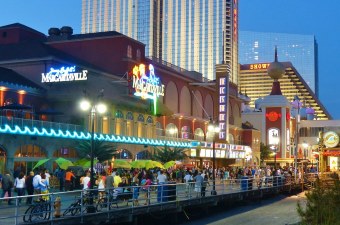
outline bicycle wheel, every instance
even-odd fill
[[[30,222],[30,220],[31,210],[35,207],[32,205],[30,206],[29,206],[25,212],[25,213],[23,217],[23,221],[26,222]]]
[[[46,207],[41,204],[38,204],[34,206],[31,211],[29,220],[31,221],[29,222],[35,222],[39,221],[44,220],[46,215],[45,216],[44,207]]]
[[[72,203],[63,213],[63,216],[72,215],[72,216],[76,214],[75,211],[77,211],[77,207],[79,207],[79,206],[78,202],[76,202]]]
[[[107,207],[107,200],[106,198],[103,198],[99,199],[97,205],[96,204],[96,209],[99,213],[100,212]]]

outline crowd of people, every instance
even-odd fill
[[[195,192],[196,197],[204,197],[208,186],[211,186],[211,182],[213,178],[213,172],[215,173],[215,182],[236,182],[245,176],[256,181],[257,185],[260,186],[266,181],[264,177],[287,175],[291,177],[295,174],[292,167],[279,168],[267,167],[245,166],[247,167],[221,167],[213,170],[212,167],[196,168],[197,167],[186,168],[180,167],[176,168],[172,167],[168,169],[133,169],[129,170],[123,169],[107,169],[96,172],[92,186],[98,190],[98,198],[104,197],[109,190],[110,194],[115,195],[123,193],[131,193],[135,205],[139,205],[138,198],[141,193],[147,201],[143,204],[149,204],[149,186],[153,184],[164,184],[169,182],[176,183],[185,183],[187,197]],[[22,171],[13,178],[7,170],[2,176],[0,173],[1,186],[2,192],[1,197],[11,197],[13,190],[20,196],[36,194],[47,194],[50,187],[50,180],[52,179],[58,183],[53,185],[59,186],[59,191],[69,191],[75,189],[75,185],[77,177],[71,169],[65,170],[58,168],[51,175],[48,170],[31,171],[26,176]],[[86,170],[84,175],[78,178],[79,186],[85,191],[91,187],[90,171]],[[32,204],[32,196],[25,199],[27,204]],[[301,172],[297,171],[299,178],[301,180]],[[41,198],[48,201],[48,195]],[[7,204],[12,204],[10,198]],[[21,205],[21,198],[18,200]],[[162,190],[158,188],[158,193]]]

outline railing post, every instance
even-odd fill
[[[19,206],[18,197],[16,197],[15,200],[15,207],[16,205],[15,212],[15,225],[19,224],[18,223],[18,210],[19,212],[18,208]]]

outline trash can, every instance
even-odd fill
[[[244,191],[248,190],[248,177],[247,176],[243,176],[241,179],[241,190]]]

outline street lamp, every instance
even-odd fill
[[[295,143],[294,160],[294,169],[295,183],[297,180],[297,158],[299,138],[299,128],[298,124],[300,123],[300,109],[302,104],[300,101],[299,97],[296,95],[294,96],[294,100],[292,103],[293,107],[297,109],[297,115],[295,115]]]
[[[274,153],[274,167],[276,170],[276,162],[277,152],[278,148],[279,140],[278,134],[276,134],[272,136],[272,146],[270,147]]]
[[[84,111],[89,111],[90,109],[91,133],[91,145],[90,158],[91,162],[90,169],[91,167],[90,176],[90,189],[93,189],[95,184],[94,177],[94,153],[93,155],[94,149],[94,121],[96,117],[97,113],[98,113],[102,114],[106,112],[107,108],[105,104],[99,102],[103,96],[103,89],[100,93],[92,102],[87,99],[82,100],[80,103],[80,108]],[[89,192],[91,193],[90,204],[93,205],[93,191]]]
[[[215,146],[215,139],[216,133],[218,133],[220,132],[220,128],[219,128],[218,124],[216,124],[211,118],[208,127],[208,131],[213,134],[213,188],[211,192],[211,195],[216,195],[217,193],[215,187],[215,163],[216,159]]]

